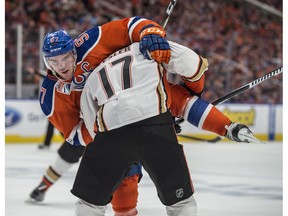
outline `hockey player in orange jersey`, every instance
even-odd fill
[[[48,188],[62,176],[73,164],[77,162],[83,153],[84,147],[93,140],[88,133],[87,130],[80,117],[80,96],[86,80],[90,74],[102,60],[112,53],[134,42],[141,42],[140,52],[148,59],[152,58],[159,63],[168,63],[170,58],[170,50],[168,42],[164,39],[165,35],[165,31],[156,23],[150,20],[138,17],[132,17],[110,22],[101,26],[97,26],[86,31],[81,34],[74,40],[71,37],[65,30],[60,30],[52,33],[48,33],[45,37],[42,49],[45,64],[48,69],[47,75],[42,84],[40,96],[40,104],[42,110],[52,124],[64,135],[65,141],[58,151],[58,155],[54,164],[48,167],[39,186],[30,194],[30,198],[35,201],[42,201]],[[115,198],[112,202],[115,215],[136,215],[137,211],[136,207],[137,203],[138,194],[137,190],[138,182],[141,176],[141,167],[136,164],[131,169],[127,176],[119,186],[115,193]]]
[[[43,112],[48,116],[50,121],[63,131],[66,141],[60,148],[58,152],[59,154],[54,165],[50,166],[47,170],[40,185],[30,194],[31,198],[37,201],[42,201],[47,190],[53,183],[75,163],[79,160],[84,150],[83,144],[88,144],[90,141],[85,125],[83,125],[79,117],[79,97],[87,77],[91,71],[97,64],[93,62],[101,62],[100,53],[105,44],[99,42],[101,37],[99,35],[104,35],[105,29],[112,34],[117,25],[119,27],[128,26],[129,36],[125,35],[128,39],[132,34],[132,42],[138,36],[133,36],[134,29],[138,29],[134,25],[138,27],[141,23],[144,25],[151,22],[146,29],[151,25],[156,25],[151,21],[138,18],[131,18],[113,22],[112,28],[106,26],[94,28],[80,35],[74,42],[76,47],[76,51],[67,49],[62,52],[64,54],[44,58],[46,65],[52,69],[57,69],[58,73],[52,70],[48,70],[48,75],[43,84],[40,100]],[[141,170],[138,165],[131,167],[130,177],[126,178],[120,185],[119,190],[116,190],[112,202],[115,211],[115,215],[120,214],[125,215],[125,212],[137,212],[136,208],[137,199],[138,195],[137,190],[138,179],[141,174]],[[164,50],[157,52],[152,56],[159,62],[168,62],[170,55],[169,50],[164,45]],[[150,35],[145,35],[145,25],[142,35],[142,52],[147,58],[151,57],[145,51],[145,44],[151,46],[149,39]],[[49,40],[56,44],[61,42],[57,34],[52,34]],[[200,69],[197,77],[204,81],[203,73]],[[227,131],[222,125],[216,127],[223,129],[221,135]],[[93,38],[91,33],[95,33],[97,39]],[[67,65],[66,68],[61,68],[61,65]],[[102,58],[109,54],[107,51],[107,54],[103,54]],[[70,144],[79,145],[78,148]],[[94,50],[99,47],[99,52]],[[166,42],[160,40],[161,44]],[[74,66],[74,59],[77,59]],[[126,201],[122,197],[128,198]],[[150,50],[152,54],[155,51]],[[112,44],[111,47],[117,46]],[[128,196],[122,194],[130,194]],[[73,77],[70,77],[72,72]],[[160,28],[151,26],[154,28]],[[63,44],[68,47],[67,44]]]

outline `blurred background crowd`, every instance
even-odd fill
[[[257,2],[264,3],[266,8],[254,5],[250,1],[238,0],[203,0],[199,1],[187,0],[178,0],[177,5],[167,25],[167,38],[189,47],[202,56],[208,58],[209,64],[209,69],[206,73],[205,89],[202,98],[211,101],[239,87],[248,83],[261,76],[282,66],[283,62],[282,53],[283,36],[282,19],[282,0],[262,0]],[[43,1],[27,0],[5,0],[5,83],[10,86],[16,83],[17,47],[17,26],[22,23],[23,29],[23,53],[22,80],[23,84],[35,86],[35,93],[30,98],[37,98],[39,85],[41,78],[34,72],[40,69],[40,44],[39,29],[44,26],[45,32],[49,32],[64,28],[74,37],[95,25],[100,25],[115,19],[139,15],[161,23],[170,0],[86,0],[47,0]],[[234,98],[229,102],[240,103],[261,103],[282,104],[282,75],[269,80],[245,93]],[[178,77],[168,77],[172,82],[177,83],[181,81]],[[6,99],[10,95],[6,93]]]

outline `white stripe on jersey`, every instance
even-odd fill
[[[195,126],[201,129],[202,129],[204,123],[213,106],[214,105],[208,104],[208,105],[205,109],[203,113],[198,112],[197,115],[201,115],[198,125],[193,125]],[[197,100],[202,100],[199,97],[195,96],[193,96],[189,101],[186,106],[184,111],[183,118],[187,120],[190,113],[190,111],[193,106]],[[192,113],[194,113],[197,114],[194,112]]]
[[[198,98],[197,96],[193,96],[189,101],[186,106],[184,111],[183,116],[184,119],[188,119],[189,112],[194,103],[196,102]]]
[[[142,18],[140,19],[133,24],[130,28],[130,30],[129,28],[130,24],[131,24],[135,17],[132,18],[131,17],[128,23],[127,29],[129,29],[129,34],[130,43],[132,43],[135,41],[132,41],[132,34],[134,30],[135,27],[141,22],[148,19]]]
[[[198,126],[201,130],[202,128],[204,123],[209,113],[213,106],[214,105],[209,104],[207,108],[205,110],[200,119]]]

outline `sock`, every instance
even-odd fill
[[[65,173],[72,167],[73,163],[68,163],[68,162],[64,160],[58,155],[55,161],[53,166],[49,166],[45,173],[39,186],[38,185],[38,190],[42,190],[45,191],[50,187]]]
[[[44,174],[41,182],[37,188],[38,190],[43,191],[44,191],[44,192],[48,190],[48,188],[52,186],[61,176],[61,175],[56,172],[51,166],[49,166],[45,174]]]

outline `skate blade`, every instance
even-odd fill
[[[32,198],[28,198],[28,199],[24,201],[24,202],[28,204],[39,205],[45,205],[42,201],[38,201]]]

